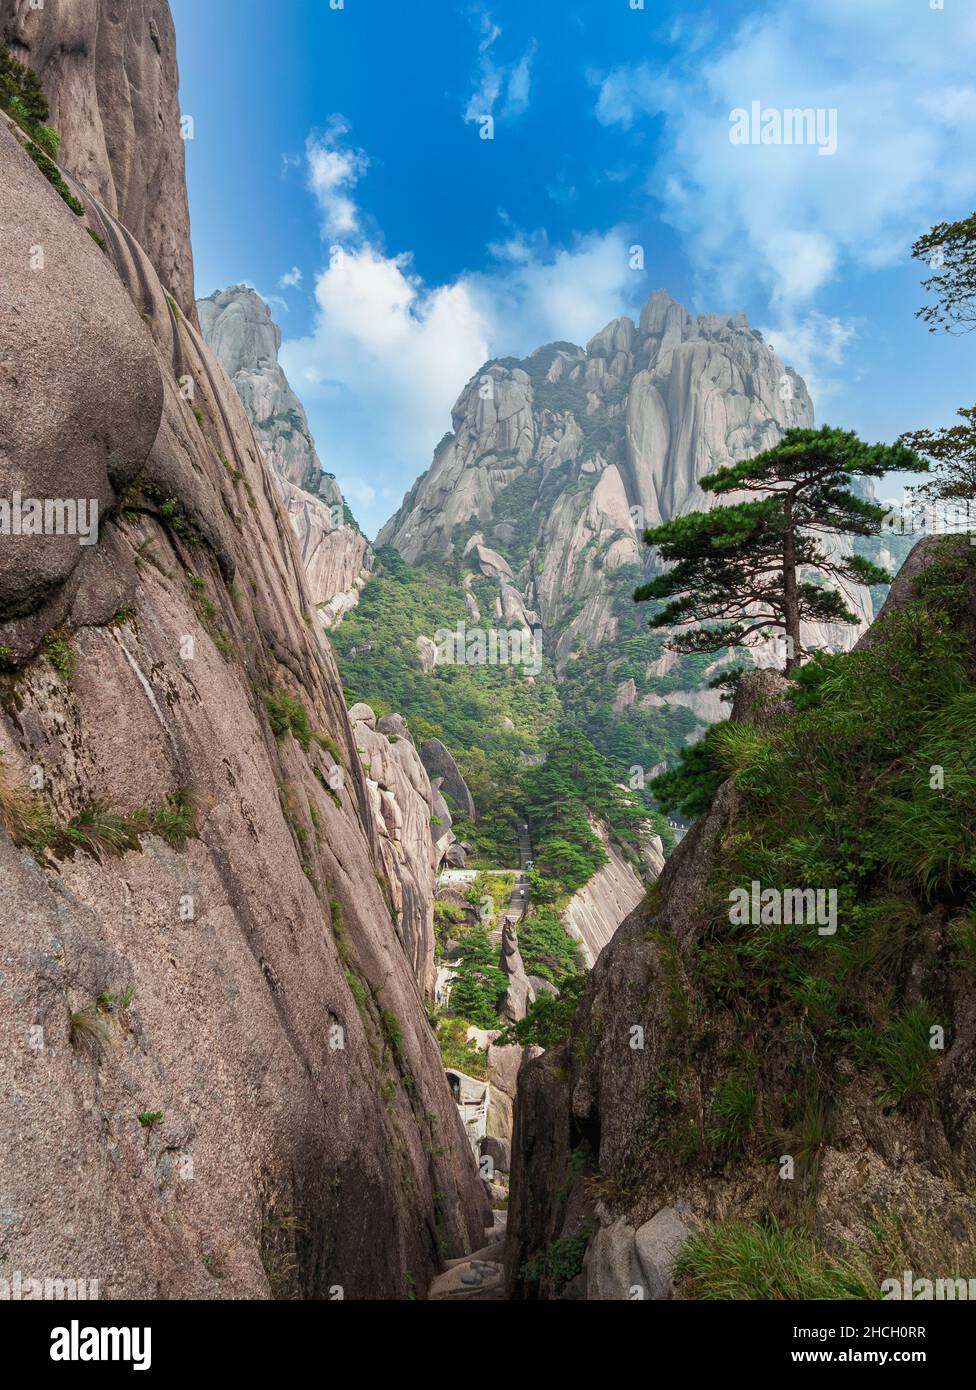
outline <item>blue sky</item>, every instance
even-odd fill
[[[809,382],[820,419],[884,439],[916,426],[945,424],[975,397],[976,340],[931,335],[913,317],[923,297],[907,248],[932,224],[976,209],[976,4],[965,0],[786,0],[765,4],[726,0],[695,9],[666,0],[547,0],[546,4],[379,0],[296,0],[272,7],[254,0],[172,0],[180,55],[183,111],[196,122],[187,157],[198,294],[246,280],[268,298],[285,337],[282,360],[307,409],[324,467],[336,474],[365,530],[374,534],[430,459],[461,388],[489,355],[523,355],[551,339],[586,340],[661,285],[695,312],[744,311]],[[815,144],[732,144],[729,113],[757,101],[764,112],[811,106],[836,122],[836,152],[822,155]],[[644,248],[645,269],[630,268],[633,245]],[[491,114],[494,139],[481,139],[482,117]]]

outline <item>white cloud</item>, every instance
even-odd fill
[[[282,275],[278,283],[279,288],[297,288],[302,284],[303,276],[301,269],[296,266],[289,271]]]
[[[485,117],[495,115],[495,108],[500,99],[504,98],[500,114],[503,119],[511,119],[524,114],[530,104],[532,65],[538,48],[534,39],[527,50],[513,62],[507,63],[496,58],[496,47],[503,32],[486,11],[479,15],[480,37],[474,87],[467,103],[464,116],[465,122],[481,122]]]
[[[805,381],[813,399],[820,406],[829,401],[840,385],[836,372],[844,366],[848,346],[857,338],[857,324],[812,310],[801,317],[789,315],[776,326],[760,325],[760,330],[777,355],[795,368]]]
[[[325,133],[311,133],[306,144],[306,152],[309,187],[316,197],[323,215],[323,237],[347,237],[359,231],[359,214],[352,192],[369,164],[363,152],[341,143],[349,128],[341,117],[333,116]]]
[[[599,89],[597,104],[597,119],[604,125],[618,124],[628,129],[640,115],[655,115],[669,109],[676,99],[676,86],[667,74],[645,62],[632,66],[619,68],[606,75],[592,71],[587,74],[589,81]]]
[[[700,274],[702,294],[729,303],[760,288],[767,294],[776,334],[814,366],[833,365],[852,335],[827,329],[836,320],[808,316],[819,295],[845,271],[886,268],[905,260],[911,240],[935,221],[970,211],[976,182],[976,91],[972,77],[976,37],[976,6],[954,5],[937,12],[913,0],[782,0],[775,10],[747,17],[720,47],[714,41],[704,53],[690,43],[669,72],[636,63],[599,76],[596,116],[604,124],[630,128],[640,117],[664,117],[663,153],[647,184],[685,240],[688,257]],[[731,145],[729,115],[757,100],[764,109],[821,108],[837,111],[838,152],[825,158],[809,145]]]
[[[543,233],[525,234],[509,223],[490,270],[462,274],[445,285],[428,285],[414,272],[409,254],[389,255],[363,235],[351,239],[316,277],[316,319],[310,335],[284,343],[281,363],[307,408],[324,466],[335,474],[367,530],[375,531],[391,512],[390,496],[398,499],[430,463],[436,443],[451,426],[451,408],[465,384],[486,360],[501,355],[524,355],[554,338],[585,341],[608,321],[632,307],[646,292],[645,277],[629,269],[629,238],[619,232],[579,238],[571,247],[551,247]]]

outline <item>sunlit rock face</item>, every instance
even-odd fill
[[[262,450],[279,483],[289,517],[298,536],[301,558],[316,607],[325,628],[332,628],[357,602],[373,563],[371,546],[349,517],[337,481],[322,469],[303,407],[278,362],[282,330],[273,322],[268,306],[251,287],[239,284],[197,302],[203,336],[236,388]]]
[[[121,239],[134,238],[153,264],[163,286],[191,321],[196,322],[188,204],[184,174],[184,136],[192,132],[182,122],[178,91],[176,38],[168,0],[43,0],[0,0],[0,34],[16,59],[32,68],[40,77],[51,109],[51,123],[60,133],[59,163],[64,172],[78,179],[121,225]]]
[[[774,446],[786,430],[814,424],[813,404],[803,380],[781,360],[742,314],[693,316],[661,289],[650,296],[637,321],[617,318],[582,347],[556,342],[524,358],[489,362],[467,385],[454,408],[453,431],[438,445],[433,462],[380,533],[379,543],[395,545],[408,561],[453,550],[461,541],[484,575],[499,582],[506,622],[541,622],[548,652],[561,673],[579,650],[592,651],[618,638],[620,581],[638,566],[646,571],[654,562],[642,539],[645,528],[715,503],[699,486],[702,476]],[[849,648],[870,619],[873,604],[867,590],[857,586],[847,595],[857,626],[805,630],[810,647]],[[781,652],[757,653],[757,664],[782,664]]]

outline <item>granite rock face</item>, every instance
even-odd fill
[[[471,793],[458,768],[454,757],[440,740],[435,738],[425,741],[420,750],[420,756],[427,771],[432,778],[439,778],[441,786],[465,816],[473,820],[476,816],[475,804]]]
[[[281,480],[341,506],[341,495],[332,480],[325,476],[314,445],[303,406],[291,388],[278,360],[282,337],[280,328],[273,322],[269,308],[254,289],[238,284],[196,302],[203,336],[237,390],[269,465]]]
[[[174,312],[150,255],[97,198],[84,194],[88,223],[107,245],[101,251],[2,124],[0,128],[0,267],[4,284],[3,361],[12,347],[16,371],[0,372],[4,478],[41,497],[51,485],[51,459],[72,459],[69,487],[103,500],[97,542],[79,558],[16,538],[0,540],[0,647],[17,674],[0,674],[0,947],[5,1038],[0,1071],[6,1130],[18,1136],[0,1155],[3,1224],[2,1270],[60,1271],[98,1279],[104,1298],[310,1297],[402,1298],[437,1275],[441,1259],[479,1246],[488,1207],[423,1006],[416,966],[384,897],[385,844],[327,640],[307,619],[311,600],[292,527],[237,393],[188,317]],[[165,5],[49,4],[43,10],[45,52],[62,54],[65,74],[95,64],[90,91],[62,85],[58,121],[75,150],[92,150],[131,113],[109,108],[115,50],[101,74],[99,12],[157,19],[163,51],[170,33]],[[123,846],[97,834],[67,846],[39,829],[41,813],[62,827],[93,811],[134,827]],[[313,739],[270,721],[267,702],[283,692],[306,711]],[[50,254],[29,290],[19,279],[23,248],[40,230]],[[80,322],[95,384],[86,392],[70,340]],[[128,45],[125,71],[153,72],[155,43],[137,63]],[[145,170],[160,152],[131,149],[130,167]],[[11,421],[37,425],[35,450]],[[198,418],[178,385],[191,376]],[[47,358],[62,355],[63,378]]]
[[[788,428],[813,424],[813,406],[804,382],[780,360],[742,314],[692,316],[661,289],[650,296],[637,324],[626,318],[613,321],[583,348],[566,343],[549,344],[521,362],[505,359],[488,363],[466,387],[454,408],[453,431],[439,446],[430,469],[418,480],[380,534],[378,543],[395,545],[408,561],[453,548],[456,535],[479,529],[466,543],[483,575],[496,579],[503,597],[501,616],[508,625],[542,625],[547,652],[561,673],[579,650],[593,651],[619,636],[618,579],[654,565],[642,539],[644,528],[715,503],[698,485],[703,475],[772,447]],[[805,639],[814,646],[850,647],[871,617],[870,594],[860,588],[849,596],[861,621],[859,627],[806,631]],[[782,663],[778,652],[758,653],[757,664]]]
[[[278,362],[282,331],[273,321],[268,306],[252,288],[239,284],[197,302],[203,336],[236,388],[264,454],[280,484],[289,517],[298,536],[302,562],[319,617],[326,628],[332,628],[358,601],[373,564],[372,548],[348,516],[336,479],[323,471],[303,407]]]
[[[376,824],[380,834],[385,884],[389,885],[392,911],[403,946],[425,995],[432,992],[435,978],[433,913],[437,886],[437,871],[454,840],[448,815],[446,828],[438,812],[440,801],[401,716],[391,714],[378,721],[370,706],[358,703],[349,711],[357,750],[365,771]],[[434,817],[442,821],[435,838]]]
[[[188,205],[184,175],[185,157],[179,98],[175,31],[167,0],[47,0],[39,7],[34,0],[0,0],[0,34],[14,56],[39,75],[51,108],[51,122],[61,135],[59,161],[64,171],[79,180],[122,225],[122,237],[132,235],[150,258],[164,288],[174,296],[184,315],[196,323]]]
[[[601,951],[611,939],[620,924],[638,905],[646,895],[648,882],[657,879],[665,864],[663,849],[659,838],[653,835],[647,844],[643,863],[637,868],[609,837],[605,825],[591,817],[591,827],[603,845],[608,857],[607,862],[571,898],[563,912],[563,921],[570,933],[577,941],[586,966],[591,969]]]
[[[164,387],[157,356],[138,313],[108,261],[88,237],[64,217],[65,204],[49,184],[38,185],[33,166],[1,117],[5,196],[0,211],[0,236],[8,252],[4,273],[4,308],[0,324],[0,497],[73,499],[89,522],[115,507],[153,448],[163,414]],[[5,646],[28,655],[48,623],[54,625],[66,612],[85,575],[100,563],[96,544],[80,544],[78,535],[6,535],[0,544],[0,620],[12,622]],[[19,364],[28,350],[31,358],[30,391],[18,390]],[[44,246],[44,271],[32,268],[29,247]],[[79,299],[91,307],[84,317],[66,314],[65,305]],[[125,378],[130,410],[118,410],[118,383]]]

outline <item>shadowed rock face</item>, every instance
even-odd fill
[[[0,1156],[5,1268],[97,1277],[103,1297],[322,1297],[339,1284],[347,1297],[399,1297],[427,1287],[442,1258],[478,1246],[487,1217],[484,1196],[422,1004],[418,982],[383,895],[384,852],[330,649],[310,618],[310,597],[290,524],[236,392],[190,321],[171,309],[155,267],[123,225],[82,189],[90,224],[107,244],[102,252],[3,126],[0,130],[0,271],[5,287],[0,383],[4,480],[43,497],[60,447],[62,486],[105,499],[97,544],[78,558],[65,546],[9,555],[21,540],[0,538],[0,641],[19,670],[0,677],[0,776],[5,797],[43,771],[43,804],[62,827],[90,807],[113,819],[159,808],[180,788],[192,788],[197,830],[184,844],[157,819],[126,849],[97,836],[72,851],[32,850],[8,813],[0,823],[0,946],[5,1037],[0,1072],[10,1142]],[[307,712],[312,740],[271,729],[266,700],[281,689]],[[68,7],[48,3],[46,45],[98,50],[96,28],[56,28]],[[47,268],[25,281],[21,267],[41,228]],[[69,339],[74,332],[95,376],[88,390]],[[59,124],[82,122],[63,88]],[[165,5],[130,8],[166,19]],[[177,383],[193,379],[193,407]]]
[[[0,0],[0,33],[16,58],[31,67],[40,77],[51,108],[51,122],[61,134],[60,165],[88,188],[142,245],[166,289],[174,295],[184,315],[196,321],[178,81],[175,32],[167,0],[46,0],[40,9],[27,0]]]
[[[770,1153],[790,1152],[789,1139],[777,1134],[775,1149],[745,1158],[712,1147],[713,1104],[723,1056],[751,1046],[747,1021],[712,993],[704,944],[714,916],[712,879],[728,842],[743,831],[742,797],[730,779],[670,857],[655,890],[656,907],[645,901],[627,918],[596,960],[566,1042],[521,1069],[518,1083],[505,1263],[510,1297],[620,1299],[641,1284],[644,1298],[670,1298],[674,1255],[687,1235],[706,1222],[765,1219],[793,1200]],[[976,1086],[972,1072],[976,1023],[967,981],[947,969],[947,927],[935,910],[908,955],[890,957],[890,988],[922,999],[940,988],[948,1036],[952,1037],[930,1104],[916,1112],[895,1112],[876,1084],[845,1057],[835,1069],[822,1063],[833,1109],[817,1140],[817,1167],[806,1214],[828,1250],[847,1253],[852,1240],[868,1251],[877,1221],[892,1220],[923,1229],[952,1268],[954,1251],[970,1248],[976,1219],[972,1190],[976,1161]],[[731,719],[763,729],[791,716],[784,676],[765,669],[745,675],[738,689]],[[583,1273],[565,1291],[544,1267],[547,1250],[581,1234],[588,1247]],[[934,546],[922,540],[905,565],[906,580],[893,587],[886,616],[912,601],[914,581]],[[797,1044],[792,1040],[760,1062],[776,1071]],[[525,1277],[531,1265],[544,1270],[537,1283]],[[572,1172],[577,1175],[554,1185],[551,1174]],[[632,1043],[634,1026],[642,1029],[641,1046]]]
[[[472,794],[463,778],[451,753],[440,740],[435,738],[428,740],[421,746],[420,755],[426,770],[432,779],[439,778],[444,791],[449,795],[462,814],[470,819],[475,819],[477,814]]]

